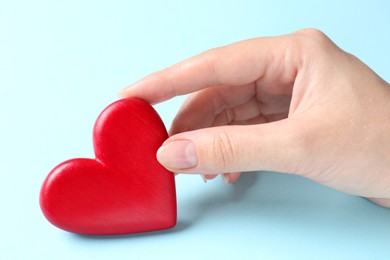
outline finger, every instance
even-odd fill
[[[185,101],[181,107],[172,124],[170,131],[171,135],[181,132],[214,126],[221,126],[231,124],[237,124],[254,121],[253,119],[261,116],[264,118],[263,123],[275,121],[275,119],[282,119],[287,117],[290,104],[291,96],[287,95],[270,95],[266,93],[262,93],[259,101],[254,84],[250,84],[244,86],[236,87],[220,86],[192,93]]]
[[[239,121],[234,121],[229,124],[233,125],[253,125],[266,123],[273,122],[281,120],[286,119],[288,115],[288,112],[282,112],[284,113],[279,113],[267,115],[260,114],[259,116],[250,119]]]
[[[137,97],[145,100],[153,104],[169,99],[175,96],[191,93],[212,86],[225,85],[238,86],[245,85],[256,81],[268,83],[266,84],[275,83],[290,86],[294,80],[298,69],[300,56],[293,44],[287,44],[287,38],[291,38],[291,35],[284,36],[261,38],[243,41],[223,47],[210,50],[158,72],[152,74],[123,90],[120,94],[123,97]]]
[[[201,176],[204,182],[207,183],[207,181],[211,180],[217,177],[219,175],[217,174],[201,174]]]
[[[210,180],[211,180],[217,177],[219,175],[217,174],[208,174],[204,175],[205,179]]]
[[[212,126],[216,118],[221,112],[225,112],[232,107],[239,107],[243,104],[247,103],[250,99],[254,97],[256,93],[253,84],[238,87],[219,86],[191,94],[185,101],[181,107],[172,124],[170,131],[171,135],[176,133],[208,127]],[[234,114],[225,114],[226,120],[230,115],[234,117]]]
[[[229,182],[232,184],[234,183],[240,178],[241,174],[240,172],[235,172],[237,173],[231,173]]]
[[[259,116],[262,112],[261,107],[260,109],[261,104],[257,98],[253,96],[250,100],[245,103],[232,108],[229,108],[233,111],[230,113],[234,116],[230,117],[232,118],[229,123],[233,122],[234,121],[241,121],[250,119]]]
[[[234,173],[226,173],[222,174],[222,177],[225,183],[228,184],[232,184],[237,181],[241,174],[242,173],[236,172]]]
[[[169,138],[158,151],[157,158],[162,165],[173,172],[194,173],[201,173],[205,174],[219,172],[227,173],[232,172],[239,172],[263,170],[269,171],[288,172],[293,172],[300,163],[305,154],[302,150],[302,134],[298,127],[288,121],[288,119],[271,123],[258,125],[244,126],[233,126],[215,127],[197,130],[178,134]]]

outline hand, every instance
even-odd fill
[[[213,178],[216,173],[224,173],[225,181],[232,183],[238,178],[239,172],[263,170],[297,174],[346,193],[367,197],[380,205],[390,207],[390,86],[357,58],[343,51],[321,32],[313,29],[306,29],[291,34],[278,37],[260,38],[240,42],[224,47],[213,49],[149,76],[122,91],[122,97],[139,97],[153,104],[167,100],[175,96],[191,93],[179,111],[172,125],[169,138],[160,149],[157,155],[159,162],[173,172],[206,174],[206,178]]]

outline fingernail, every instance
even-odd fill
[[[205,184],[206,182],[207,184],[207,180],[204,174],[201,174],[201,177]]]
[[[124,92],[125,92],[125,88],[123,89],[118,92],[117,91],[117,95],[120,99],[121,98],[125,97]]]
[[[125,87],[117,93],[118,96],[123,98],[128,96],[128,92],[130,92],[130,91],[133,87],[137,85],[141,85],[148,81],[149,76],[147,76],[143,78]]]
[[[226,184],[230,184],[230,179],[228,174],[222,174],[222,177],[225,183]]]
[[[157,152],[157,160],[164,166],[169,169],[176,170],[182,170],[192,168],[197,165],[197,159],[195,147],[194,143],[190,141],[186,140],[178,140],[176,141],[172,141],[161,147],[159,149]]]
[[[128,85],[130,86],[127,86],[119,91],[117,94],[118,97],[122,98],[126,97],[126,93],[128,90],[132,85]]]

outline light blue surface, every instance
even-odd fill
[[[73,235],[55,228],[46,221],[39,209],[38,196],[41,183],[53,166],[68,158],[93,156],[91,132],[95,118],[104,107],[116,99],[116,91],[147,74],[207,49],[252,37],[283,34],[305,27],[316,27],[328,34],[338,45],[362,59],[386,80],[390,81],[390,5],[388,1],[302,1],[129,1],[12,1],[0,0],[0,206],[0,259],[261,259],[379,259],[390,259],[390,211],[374,205],[363,199],[343,194],[295,176],[267,173],[245,175],[235,186],[226,186],[220,179],[204,184],[198,176],[177,176],[178,224],[174,230],[115,238],[93,238]],[[183,98],[177,98],[155,107],[169,126]]]

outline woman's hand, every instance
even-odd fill
[[[122,97],[138,97],[154,104],[167,100],[175,96],[191,93],[176,116],[170,131],[171,136],[160,149],[157,155],[159,162],[173,172],[203,174],[209,179],[222,172],[226,181],[232,184],[239,176],[239,172],[263,170],[297,174],[336,189],[352,194],[366,197],[383,206],[390,207],[390,86],[358,59],[340,49],[319,30],[306,29],[291,34],[278,37],[260,38],[240,42],[224,47],[213,49],[146,77],[122,91]]]

